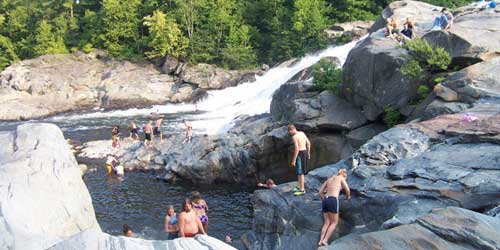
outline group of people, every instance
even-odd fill
[[[191,199],[186,199],[182,202],[181,211],[178,215],[173,206],[169,205],[167,208],[167,214],[164,221],[164,230],[168,235],[168,239],[171,240],[184,237],[193,237],[198,234],[208,234],[208,212],[209,210],[207,202],[203,199],[198,191],[193,191]],[[123,235],[127,237],[132,237],[133,232],[130,226],[124,223],[123,230]]]
[[[153,127],[153,121],[151,120],[146,123],[143,128],[144,138],[144,145],[148,147],[153,146],[154,139],[157,138],[163,143],[163,134],[161,129],[161,125],[163,120],[164,119],[160,118],[155,121]],[[112,127],[112,148],[120,148],[120,126],[116,125]],[[191,124],[184,120],[183,122],[185,127],[186,132],[185,133],[185,137],[182,143],[190,143],[193,135],[193,128]],[[136,140],[140,140],[139,129],[134,121],[132,121],[129,126],[130,132],[130,138]]]

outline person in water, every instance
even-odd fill
[[[128,237],[132,237],[133,233],[132,229],[129,225],[125,224],[123,226],[123,231],[122,229],[123,235],[123,236]]]
[[[192,209],[192,205],[191,200],[185,199],[182,204],[183,211],[178,215],[178,219],[179,237],[193,237],[197,234],[207,234],[204,230],[203,226],[196,212]]]
[[[307,174],[308,162],[310,158],[310,152],[311,144],[304,132],[298,131],[294,125],[288,125],[288,132],[292,137],[293,142],[294,146],[294,154],[291,162],[291,166],[296,168],[296,173],[298,176],[298,180],[299,186],[294,191],[294,195],[299,196],[297,195],[302,195],[306,193],[304,183],[304,175]]]
[[[163,142],[163,137],[162,133],[161,128],[162,119],[160,118],[158,119],[157,119],[155,123],[155,127],[153,129],[153,134],[155,137],[159,137],[160,138],[160,142]]]
[[[347,200],[351,199],[350,198],[350,190],[347,183],[347,173],[346,169],[339,169],[338,174],[327,179],[322,185],[319,191],[319,195],[322,201],[322,212],[324,220],[324,223],[322,227],[320,239],[318,243],[319,246],[324,246],[328,245],[328,240],[335,230],[339,219],[339,194],[341,190],[345,191]]]
[[[152,125],[152,121],[149,121],[144,127],[145,142],[144,142],[146,146],[152,146],[153,130]]]
[[[178,238],[179,229],[178,226],[178,219],[174,209],[172,205],[169,205],[167,210],[167,214],[165,217],[164,225],[164,229],[168,234],[168,239],[171,240]]]
[[[205,200],[201,198],[201,194],[197,191],[193,191],[195,192],[192,192],[192,199],[191,197],[192,202],[192,206],[195,211],[199,217],[200,220],[203,226],[205,232],[208,232],[208,215],[207,217],[208,210],[208,206]]]
[[[183,121],[186,128],[185,138],[183,142],[183,144],[188,143],[192,142],[191,141],[192,135],[192,129],[193,129],[191,124],[184,120],[185,121]]]
[[[130,138],[133,139],[137,139],[137,140],[139,139],[138,130],[137,126],[136,126],[135,122],[132,121],[130,124]]]
[[[270,189],[276,187],[276,185],[274,181],[270,178],[268,179],[267,179],[265,184],[263,183],[258,183],[257,185],[258,187],[262,187]]]
[[[117,177],[123,178],[124,176],[124,169],[123,165],[119,164],[114,168],[115,172],[115,175],[116,173]]]
[[[119,131],[119,127],[118,125],[114,125],[112,129],[112,147],[114,148],[118,148],[120,147],[119,136],[120,132]]]
[[[107,175],[113,174],[112,173],[115,167],[113,166],[116,164],[118,164],[118,161],[113,155],[109,154],[107,155],[106,166],[106,171]]]

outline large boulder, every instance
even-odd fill
[[[477,9],[459,15],[455,18],[451,29],[434,31],[430,32],[423,37],[426,40],[432,45],[442,47],[452,56],[453,64],[466,66],[477,62],[482,61],[497,55],[500,51],[500,12],[493,9],[481,10],[483,9]]]
[[[332,26],[325,30],[325,32],[330,40],[337,42],[337,39],[347,39],[351,40],[358,39],[367,34],[370,28],[374,22],[372,21],[351,21],[353,22],[340,23]]]
[[[227,87],[234,86],[243,81],[254,81],[256,72],[252,71],[243,71],[227,70],[208,64],[201,63],[194,65],[186,65],[183,69],[180,77],[183,82],[188,83],[195,85],[200,88],[209,89],[221,89]]]
[[[16,131],[0,133],[0,141],[2,145],[0,152],[0,210],[0,249],[45,249],[68,237],[87,229],[100,229],[95,217],[90,195],[81,177],[80,169],[60,129],[50,124],[25,124],[17,127]]]
[[[391,39],[378,37],[376,34],[372,34],[351,50],[343,67],[344,73],[341,91],[342,96],[348,101],[361,109],[366,118],[371,121],[376,120],[383,112],[385,107],[390,106],[399,109],[406,107],[409,101],[415,98],[419,82],[403,75],[399,69],[406,61],[408,57],[408,52],[404,49],[400,47],[398,43]]]
[[[465,209],[454,207],[446,207],[448,208],[436,210],[428,214],[421,217],[415,222],[409,225],[400,226],[389,230],[374,232],[365,234],[348,236],[337,240],[329,246],[318,248],[321,250],[330,250],[353,249],[365,250],[372,249],[376,246],[380,249],[394,250],[405,249],[490,249],[500,249],[500,238],[498,234],[500,230],[500,220]]]

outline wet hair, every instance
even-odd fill
[[[193,191],[192,194],[191,200],[196,203],[198,203],[199,200],[201,200],[201,196],[200,192],[196,191]]]
[[[266,184],[269,185],[275,185],[274,181],[270,178],[266,180]]]
[[[184,200],[182,204],[182,211],[186,211],[185,210],[186,205],[191,204],[191,200],[187,198],[185,199]]]
[[[344,168],[340,169],[339,168],[338,175],[341,175],[345,177],[346,179],[347,177],[347,170]]]
[[[122,230],[124,235],[125,235],[130,231],[132,231],[132,229],[128,224],[124,224],[123,226],[123,230]]]
[[[287,126],[288,130],[289,131],[296,130],[296,127],[292,124],[290,124]]]

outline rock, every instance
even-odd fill
[[[195,85],[200,88],[209,89],[221,89],[226,87],[235,86],[244,79],[244,81],[248,81],[250,79],[248,77],[256,74],[256,72],[246,71],[225,70],[208,64],[201,63],[196,65],[189,65],[184,68],[181,73],[180,77],[183,82]]]
[[[416,34],[419,36],[425,32],[431,29],[433,24],[434,16],[440,13],[441,7],[436,6],[428,4],[423,2],[417,1],[403,0],[405,1],[396,1],[391,3],[386,7],[370,29],[370,33],[378,31],[386,26],[386,19],[395,16],[399,27],[402,27],[407,17],[411,17],[414,20],[416,28]]]
[[[407,78],[398,70],[407,59],[407,51],[399,46],[396,42],[391,39],[385,38],[377,38],[375,34],[372,34],[351,50],[343,67],[344,72],[343,79],[343,83],[341,87],[341,95],[349,102],[362,109],[363,113],[368,120],[372,121],[376,120],[383,111],[385,107],[390,106],[399,109],[407,106],[409,101],[415,98],[417,89],[419,85],[417,81]]]
[[[448,207],[444,209],[436,210],[429,214],[421,217],[414,223],[407,225],[397,227],[390,230],[381,231],[358,235],[347,236],[337,240],[329,246],[318,248],[322,250],[351,249],[373,249],[373,245],[381,249],[427,249],[431,248],[440,249],[498,249],[500,246],[500,239],[497,234],[500,229],[500,221],[490,217],[468,210],[455,207]]]
[[[178,59],[170,55],[167,55],[164,59],[164,61],[160,68],[161,68],[162,73],[167,74],[174,74],[176,71],[179,66],[180,68],[181,63]]]
[[[334,40],[342,36],[347,37],[353,40],[358,39],[367,34],[369,29],[373,25],[374,21],[355,21],[351,22],[342,23],[334,25],[329,28],[325,30],[325,32],[329,38]]]
[[[174,102],[182,102],[189,99],[194,96],[193,93],[195,89],[194,87],[188,84],[182,84],[177,90],[175,94],[171,97],[171,101]]]
[[[78,164],[79,169],[80,167],[81,176],[83,176],[88,170],[88,169],[87,165],[83,164]]]
[[[46,124],[27,123],[19,126],[13,132],[0,132],[0,141],[3,146],[0,150],[0,200],[1,207],[0,216],[0,249],[45,249],[59,242],[65,238],[87,229],[101,230],[95,217],[90,195],[81,177],[80,169],[63,136],[61,130],[54,125]]]
[[[494,208],[486,212],[487,215],[500,219],[500,205],[499,205]]]
[[[446,101],[450,102],[457,101],[458,99],[458,94],[454,91],[451,89],[440,84],[438,84],[434,86],[433,90],[436,95],[437,96]]]
[[[147,250],[189,250],[193,249],[208,250],[214,249],[221,250],[236,250],[236,249],[216,239],[206,235],[198,235],[193,238],[180,238],[173,240],[166,240],[162,241],[156,240],[146,240],[135,238],[129,238],[121,236],[112,236],[96,230],[87,230],[68,239],[50,248],[50,250],[63,250],[67,249],[80,250],[92,249],[99,250],[130,250],[134,249]]]
[[[492,9],[486,10],[476,10],[472,12],[464,13],[455,17],[452,27],[448,30],[443,30],[428,32],[423,38],[428,41],[431,45],[444,48],[452,57],[454,65],[467,66],[477,62],[486,60],[497,55],[500,51],[500,29],[495,27],[500,27],[500,13]]]
[[[360,147],[366,142],[378,134],[386,130],[387,128],[384,124],[376,123],[372,123],[359,128],[353,130],[349,132],[346,136],[348,140],[348,141],[353,148],[358,148]]]
[[[438,99],[436,99],[427,105],[421,114],[417,114],[416,117],[423,121],[442,115],[449,114],[453,114],[462,112],[468,109],[470,106],[469,104],[460,102],[445,102]],[[415,119],[415,117],[414,117],[410,119]]]

